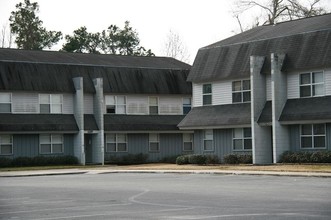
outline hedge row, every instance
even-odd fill
[[[283,153],[280,158],[279,163],[331,163],[331,151],[318,151],[310,152],[306,151],[294,152],[286,151],[288,152]]]
[[[126,165],[128,165],[143,164],[147,162],[148,156],[149,155],[145,154],[139,153],[141,154],[131,154],[120,156],[110,156],[105,158],[105,163],[108,164]]]
[[[207,155],[197,154],[193,154],[191,155],[186,155],[178,156],[176,160],[176,164],[180,165],[187,164],[196,164],[200,165],[211,164],[215,164],[219,163],[219,160],[217,156],[215,155]]]
[[[224,163],[227,164],[252,164],[252,155],[248,155],[244,154],[246,155],[234,154],[229,154],[224,156]]]
[[[0,158],[0,167],[14,167],[35,166],[42,166],[63,165],[76,165],[79,163],[77,158],[73,156],[56,156],[46,157],[42,156],[30,157],[18,157],[13,159],[9,158]]]

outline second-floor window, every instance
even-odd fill
[[[203,98],[203,105],[211,105],[212,103],[212,84],[203,84],[203,92],[202,90]]]
[[[158,97],[149,97],[149,114],[151,115],[155,115],[159,114],[159,112]]]
[[[306,73],[300,74],[300,97],[309,97],[320,96],[324,95],[324,76],[323,72],[309,72],[311,73]]]
[[[188,114],[188,113],[191,109],[191,98],[183,98],[183,114]]]
[[[107,95],[105,99],[106,111],[109,114],[126,114],[126,97],[124,96],[117,96]]]
[[[11,113],[11,108],[12,98],[10,93],[0,93],[0,113]]]
[[[241,80],[237,81],[233,81],[232,84],[232,102],[235,103],[241,103],[250,102],[251,100],[251,95],[250,80]]]
[[[40,108],[40,113],[52,113],[57,114],[62,113],[62,106],[63,100],[62,95],[58,94],[40,94],[39,98]]]

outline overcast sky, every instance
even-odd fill
[[[190,62],[192,63],[196,54],[198,49],[202,47],[223,39],[233,35],[236,30],[238,33],[239,27],[237,21],[233,18],[231,12],[234,0],[36,0],[40,7],[39,18],[44,22],[44,26],[49,30],[53,30],[60,31],[64,34],[72,34],[73,30],[86,25],[88,32],[100,32],[112,24],[123,27],[126,20],[130,21],[133,28],[138,32],[141,43],[146,49],[150,49],[158,56],[162,56],[167,34],[171,29],[179,34],[182,40],[186,45],[189,51],[190,57]],[[8,22],[10,12],[15,10],[15,5],[21,0],[0,0],[0,23],[1,27]],[[51,49],[57,50],[62,47],[63,42]],[[324,0],[330,4],[331,0]]]

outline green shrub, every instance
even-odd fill
[[[175,164],[176,162],[176,158],[177,160],[178,155],[174,155],[176,156],[170,156],[162,158],[159,162],[164,163],[171,163]]]
[[[12,163],[12,159],[8,158],[7,158],[3,157],[5,158],[0,158],[0,168],[10,167]]]
[[[279,163],[331,163],[331,151],[301,151],[297,152],[285,151],[280,157]]]
[[[140,153],[138,154],[131,154],[120,156],[110,156],[109,159],[107,159],[106,163],[111,164],[124,165],[128,165],[143,164],[147,162],[148,156],[149,155]]]
[[[33,158],[27,157],[16,157],[18,158],[14,158],[12,161],[12,166],[16,167],[29,166],[33,166],[32,164]]]
[[[206,164],[218,164],[219,163],[219,159],[217,155],[206,155]]]
[[[242,154],[229,154],[224,156],[224,163],[229,164],[251,164],[252,162],[252,155],[244,154],[240,155]]]
[[[188,159],[190,164],[196,164],[201,165],[206,164],[207,157],[205,156],[207,155],[197,154],[191,154],[193,155],[189,155]]]
[[[178,156],[176,159],[176,164],[179,165],[189,164],[189,155],[181,155],[183,156]]]

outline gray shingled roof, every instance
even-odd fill
[[[258,122],[260,124],[271,125],[272,121],[272,103],[271,101],[267,101],[265,104],[265,105],[259,117]]]
[[[91,131],[99,130],[98,126],[94,117],[94,115],[90,114],[84,114],[84,130]]]
[[[196,83],[228,79],[232,79],[248,77],[250,72],[249,65],[251,55],[265,56],[266,58],[262,71],[264,73],[270,73],[270,53],[279,53],[287,55],[282,71],[288,71],[306,69],[331,67],[331,14],[326,15],[319,16],[287,22],[280,23],[275,25],[263,26],[258,27],[216,43],[210,45],[199,50],[189,75],[188,80]]]
[[[181,129],[189,129],[209,127],[225,127],[223,128],[230,127],[234,127],[242,125],[246,125],[251,124],[251,103],[244,103],[242,104],[234,104],[222,105],[208,106],[196,107],[191,110],[183,120],[179,123],[178,127]]]
[[[129,93],[152,94],[191,94],[192,90],[191,84],[186,81],[190,66],[172,58],[143,57],[139,57],[107,55],[81,54],[43,51],[33,51],[4,49],[0,49],[0,91],[26,91],[75,93],[72,78],[77,77],[83,77],[84,85],[84,91],[88,93],[95,93],[92,78],[102,77],[104,80],[104,93]],[[99,57],[104,65],[98,64]],[[6,62],[6,54],[10,53]],[[126,61],[128,67],[123,67]],[[80,64],[85,61],[86,66]],[[67,57],[69,62],[65,63]],[[106,60],[110,62],[105,64]],[[15,61],[7,61],[15,59]]]
[[[116,115],[106,114],[104,117],[104,130],[107,131],[173,131],[178,130],[177,124],[184,118],[184,115]]]
[[[75,119],[73,115],[63,114],[0,114],[0,131],[3,132],[58,132],[56,131],[63,132],[78,132],[78,127],[77,127]]]
[[[279,120],[283,123],[294,123],[308,121],[318,121],[331,122],[331,96],[325,96],[323,97],[304,98],[296,99],[288,99],[283,110]]]

